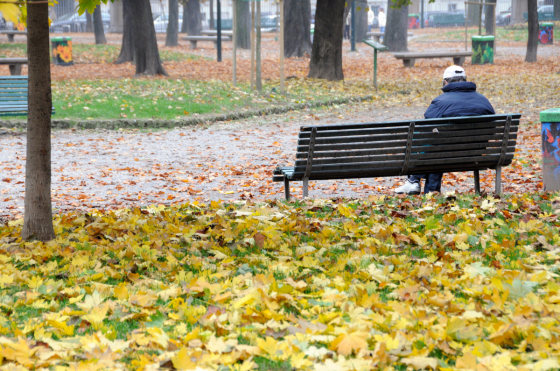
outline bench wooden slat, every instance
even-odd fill
[[[403,161],[396,160],[394,161],[384,161],[368,162],[344,164],[316,165],[313,164],[312,169],[312,173],[317,172],[349,171],[367,169],[374,169],[390,167],[402,167]],[[466,157],[446,158],[422,160],[410,160],[409,164],[409,168],[412,168],[422,166],[443,165],[451,163],[456,164],[470,162],[468,163],[484,162],[488,163],[492,162],[496,163],[499,159],[501,155],[493,155]],[[305,166],[296,166],[294,170],[294,176],[303,177],[305,170]],[[513,159],[514,154],[512,153],[506,155],[506,159]]]
[[[364,156],[360,156],[336,158],[313,159],[313,165],[319,165],[350,163],[371,162],[393,160],[398,160],[402,161],[405,157],[404,152],[400,154],[390,155]],[[499,154],[501,151],[501,147],[499,148],[492,148],[475,150],[447,152],[418,153],[409,155],[411,160],[422,160],[442,158],[448,158],[494,154]],[[304,166],[307,164],[307,160],[296,160],[295,165],[296,167],[300,166]],[[508,153],[515,153],[515,146],[506,148]]]
[[[0,116],[19,116],[28,114],[28,76],[0,76]],[[56,114],[54,105],[52,108],[52,114]],[[25,58],[19,58],[19,60],[28,60]]]
[[[409,126],[403,125],[391,128],[381,127],[374,128],[352,129],[340,130],[318,131],[317,138],[321,138],[341,136],[364,135],[382,134],[391,133],[407,133]],[[432,132],[435,128],[439,131],[446,131],[482,129],[498,127],[504,127],[506,120],[496,120],[496,121],[476,123],[453,125],[449,124],[429,125],[419,125],[415,127],[415,132]],[[299,138],[310,138],[310,132],[299,132]],[[517,120],[512,120],[512,126],[518,126],[520,122],[518,118]]]
[[[364,150],[352,151],[328,152],[314,152],[314,158],[336,158],[356,156],[385,155],[404,153],[406,147],[398,147],[383,149]],[[440,145],[428,147],[421,147],[412,146],[412,152],[417,152],[421,150],[426,153],[430,152],[466,150],[465,149],[471,150],[490,147],[502,147],[502,141],[497,141],[495,142],[471,143],[467,146],[463,144]],[[307,159],[307,152],[299,152],[295,154],[297,159]],[[517,141],[510,140],[508,143],[508,147],[515,146]]]
[[[416,129],[423,126],[447,124],[452,123],[453,125],[475,123],[489,122],[506,120],[508,116],[512,116],[512,125],[515,120],[519,120],[522,114],[501,115],[469,116],[450,118],[424,119],[420,120],[381,122],[361,123],[339,124],[317,126],[318,134],[323,131],[334,130],[365,129],[378,127],[383,128],[399,126],[404,126],[408,127],[411,121],[416,122]],[[310,132],[313,126],[302,126],[300,130],[302,132]]]
[[[434,132],[422,133],[415,133],[413,139],[414,142],[419,139],[439,139],[446,140],[450,138],[469,136],[495,134],[504,133],[504,127],[499,128],[476,130],[454,131],[432,133]],[[315,143],[318,145],[349,143],[372,142],[383,140],[398,140],[407,138],[407,134],[392,134],[388,135],[363,136],[341,137],[316,139]],[[309,145],[309,139],[301,139],[298,142],[298,146]],[[518,127],[512,127],[509,132],[517,132]]]
[[[396,140],[394,141],[385,141],[364,143],[342,144],[338,144],[318,145],[315,147],[317,152],[324,151],[350,150],[357,149],[384,148],[397,147],[406,146],[406,140]],[[464,137],[446,138],[444,144],[458,143],[463,143],[487,141],[493,140],[494,141],[502,141],[503,135],[496,134],[494,135],[485,135],[469,137]],[[441,139],[419,139],[413,141],[413,144],[418,146],[429,145],[435,145],[442,144]],[[309,146],[297,146],[297,152],[303,152],[308,151]],[[510,139],[516,139],[518,134],[514,133],[510,135]]]

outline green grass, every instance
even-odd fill
[[[73,43],[72,48],[74,63],[112,63],[119,55],[121,47],[118,45],[105,45],[83,44]],[[27,57],[27,45],[24,43],[0,43],[0,51],[3,57]],[[160,50],[160,56],[163,62],[173,61],[177,62],[193,60],[199,59],[204,57],[191,54],[165,50]]]
[[[521,28],[507,27],[498,27],[496,30],[496,39],[499,41],[526,41],[528,36],[528,32],[526,27]],[[464,41],[465,35],[464,29],[457,28],[457,30],[422,36],[416,39],[418,41],[453,40]],[[473,35],[478,35],[478,28],[469,27],[468,32],[469,43]],[[484,26],[482,29],[482,34],[487,34]]]

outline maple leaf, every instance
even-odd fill
[[[363,349],[367,349],[368,345],[367,340],[370,334],[366,332],[353,332],[348,334],[340,334],[330,345],[329,349],[337,351],[340,355],[348,356],[354,352],[356,353]]]
[[[197,366],[196,363],[192,362],[191,357],[189,352],[186,348],[182,347],[176,354],[172,359],[173,366],[178,370],[196,370]]]
[[[438,366],[438,363],[436,358],[426,357],[414,356],[416,357],[409,357],[401,359],[400,361],[405,364],[413,366],[416,369],[425,369],[429,367],[433,370],[436,370]]]

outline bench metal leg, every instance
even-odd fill
[[[284,184],[285,198],[288,202],[290,199],[290,194],[289,181],[285,176],[284,180]]]
[[[307,198],[308,197],[309,189],[309,181],[308,179],[304,179],[303,182],[303,198]]]
[[[22,65],[20,64],[17,64],[13,65],[9,65],[10,74],[13,75],[21,75],[22,67]]]
[[[414,67],[415,63],[415,59],[403,59],[404,68],[405,67],[411,68]]]
[[[191,39],[190,43],[191,49],[197,49],[197,41],[192,41]]]
[[[496,170],[495,188],[495,192],[496,194],[500,194],[501,192],[501,167],[497,167]]]
[[[475,192],[476,194],[480,194],[480,183],[479,170],[474,170],[474,182]]]
[[[7,34],[8,38],[8,42],[13,43],[14,41],[14,39],[15,35],[13,34]]]
[[[463,65],[465,61],[465,57],[453,57],[453,61],[454,65],[461,66]]]

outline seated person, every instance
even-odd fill
[[[459,66],[451,66],[444,71],[443,78],[443,94],[437,97],[433,100],[425,113],[425,119],[436,118],[489,115],[496,114],[488,99],[481,94],[476,92],[476,84],[471,82],[467,82],[465,70]],[[420,194],[421,188],[420,182],[422,178],[426,179],[424,189],[424,193],[437,192],[441,192],[441,185],[443,173],[429,173],[431,174],[415,175],[409,176],[403,185],[396,189],[394,193],[401,194]]]

